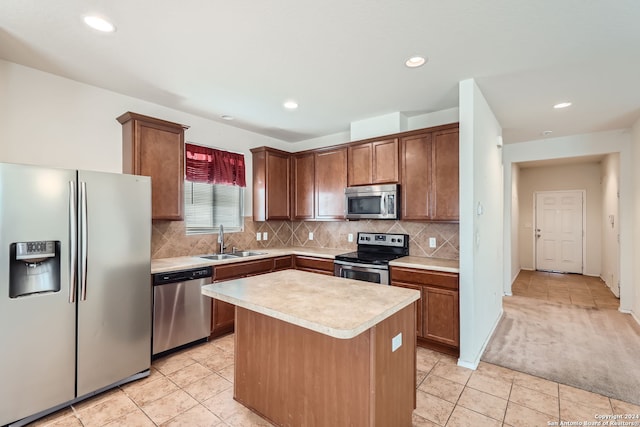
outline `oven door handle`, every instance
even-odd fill
[[[355,270],[356,269],[377,270],[387,270],[387,269],[383,267],[379,267],[375,265],[369,264],[356,263],[352,262],[338,261],[337,260],[333,263],[342,267],[340,268],[347,267],[347,268],[351,267],[355,267],[356,268],[349,268],[351,269]]]

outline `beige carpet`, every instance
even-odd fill
[[[483,361],[594,392],[617,399],[640,405],[640,327],[631,316],[611,309],[583,308],[524,297],[513,296],[503,298],[504,314],[482,358]]]

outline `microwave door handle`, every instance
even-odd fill
[[[385,216],[388,214],[388,208],[387,210],[388,204],[389,193],[383,193],[383,195],[381,198],[381,213],[384,217]]]

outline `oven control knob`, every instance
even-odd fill
[[[397,239],[393,238],[391,240],[392,243],[396,242],[396,240]]]

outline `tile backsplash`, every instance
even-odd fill
[[[225,233],[225,243],[228,252],[234,247],[241,249],[261,249],[290,246],[345,249],[345,252],[356,249],[357,231],[409,234],[410,238],[409,247],[411,256],[433,257],[451,259],[459,259],[459,224],[404,221],[376,220],[321,222],[309,221],[276,221],[254,222],[251,217],[244,217],[244,231],[235,233]],[[163,221],[157,220],[153,222],[152,235],[152,259],[218,253],[217,234],[199,235],[186,235],[184,221]],[[267,234],[267,240],[256,241],[257,232]],[[429,248],[429,237],[436,238],[436,248]],[[352,232],[355,242],[348,242],[348,236]],[[313,240],[309,240],[309,232],[313,232]]]

